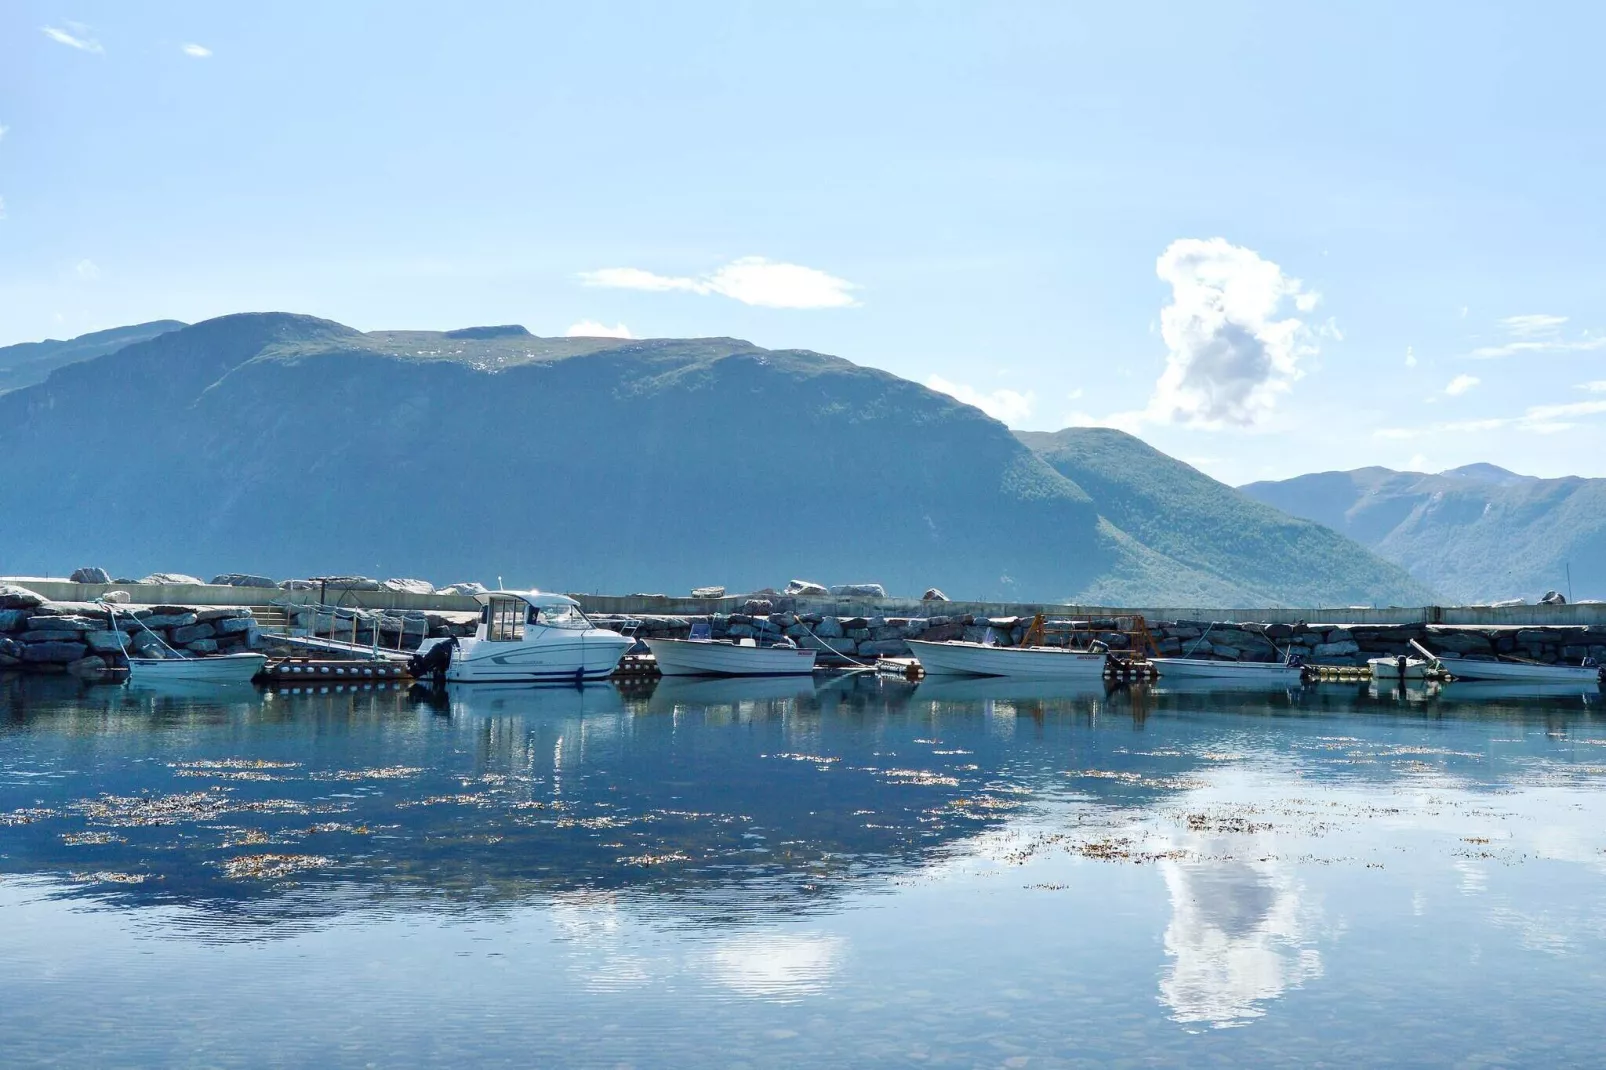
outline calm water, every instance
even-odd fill
[[[0,680],[0,1048],[7,1066],[762,1066],[1599,1065],[1606,1057],[1606,725],[1599,693],[1520,696],[1462,683],[1433,694],[1328,685],[1293,693],[1070,690],[1004,681],[900,683],[848,678],[833,681],[665,682],[630,687],[461,689],[436,698],[400,690],[212,695],[81,687],[58,680]]]

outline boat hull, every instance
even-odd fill
[[[1591,667],[1492,661],[1440,656],[1439,660],[1443,668],[1458,680],[1523,681],[1541,683],[1590,683],[1600,681],[1600,669]]]
[[[928,675],[1033,677],[1041,679],[1102,680],[1106,662],[1106,654],[1078,652],[1053,647],[1000,647],[968,642],[937,642],[910,639],[908,643]]]
[[[248,683],[262,670],[267,660],[265,655],[253,653],[240,653],[192,658],[155,659],[129,658],[131,682],[141,684],[175,681],[223,684]]]
[[[647,639],[646,643],[654,656],[660,673],[665,676],[802,676],[813,673],[816,651],[781,647],[750,647],[709,640]]]
[[[446,672],[446,681],[454,683],[505,682],[578,682],[607,679],[614,673],[622,656],[634,645],[633,641],[611,631],[595,630],[558,636],[547,635],[537,642],[506,642],[471,639],[460,639]]]
[[[1209,659],[1169,658],[1162,657],[1149,659],[1162,679],[1168,677],[1279,684],[1299,684],[1303,678],[1303,668],[1276,662],[1239,662]]]
[[[1368,661],[1371,675],[1374,679],[1391,680],[1403,679],[1397,658],[1373,658]],[[1407,660],[1403,676],[1407,680],[1425,680],[1429,666],[1425,661],[1413,658]]]

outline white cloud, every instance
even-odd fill
[[[721,267],[713,273],[695,277],[661,275],[638,268],[608,268],[580,273],[585,285],[656,292],[685,292],[703,295],[719,294],[752,306],[799,309],[810,309],[851,306],[856,303],[852,295],[854,284],[813,268],[767,260],[762,257],[743,257]]]
[[[1586,331],[1574,338],[1563,338],[1560,329],[1568,323],[1568,317],[1544,314],[1528,314],[1506,317],[1498,322],[1512,340],[1501,344],[1478,347],[1468,355],[1478,359],[1492,359],[1537,352],[1584,352],[1606,349],[1606,337]]]
[[[74,271],[78,278],[88,281],[100,278],[100,270],[94,262],[88,259],[84,259],[75,264]]]
[[[1480,384],[1481,380],[1477,377],[1465,374],[1461,374],[1454,377],[1447,385],[1444,392],[1450,396],[1460,396]]]
[[[1568,322],[1568,317],[1544,314],[1526,314],[1506,317],[1499,321],[1509,334],[1519,337],[1553,336],[1560,328]]]
[[[598,321],[592,320],[583,320],[570,325],[565,332],[565,337],[606,337],[628,339],[635,337],[626,325],[621,323],[611,327]]]
[[[1161,311],[1161,332],[1168,348],[1167,362],[1146,411],[1146,420],[1211,426],[1256,424],[1303,373],[1299,363],[1316,352],[1311,333],[1299,318],[1277,318],[1286,299],[1299,311],[1310,311],[1320,296],[1253,251],[1215,238],[1175,240],[1156,261],[1157,275],[1172,287],[1172,302]]]
[[[1569,430],[1576,425],[1571,421],[1577,418],[1606,414],[1606,399],[1530,406],[1520,415],[1438,423],[1412,428],[1379,428],[1372,433],[1375,438],[1393,440],[1408,440],[1448,433],[1477,433],[1507,429],[1545,434]]]
[[[1405,367],[1416,367],[1418,363],[1417,358],[1414,353],[1414,348],[1411,346],[1407,346],[1405,357]]]
[[[1008,389],[1001,389],[985,394],[967,385],[954,383],[936,375],[931,375],[926,384],[930,389],[949,395],[966,404],[976,407],[995,419],[1010,426],[1022,421],[1030,415],[1034,405],[1033,395],[1029,392],[1024,394]]]
[[[1596,380],[1580,384],[1578,388],[1593,393],[1606,393],[1606,380]]]
[[[51,39],[61,44],[84,51],[103,54],[104,48],[100,43],[86,34],[88,27],[74,23],[67,23],[77,32],[78,36],[56,27],[50,26],[41,27],[41,32]]]
[[[207,58],[212,56],[212,51],[208,48],[196,43],[186,43],[181,46],[181,51],[186,55],[195,58]]]
[[[9,127],[0,124],[0,139],[3,139],[5,135],[9,130]]]

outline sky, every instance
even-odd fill
[[[132,323],[276,309],[320,315],[366,330],[521,323],[540,335],[725,336],[834,354],[950,392],[1020,429],[1115,425],[1229,483],[1376,464],[1428,472],[1482,460],[1534,475],[1606,475],[1606,123],[1598,55],[1606,8],[1581,4],[796,4],[157,4],[11,2],[0,12],[0,345]]]

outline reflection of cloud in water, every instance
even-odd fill
[[[793,999],[821,990],[827,985],[845,957],[846,941],[841,936],[806,932],[784,932],[771,930],[739,934],[721,941],[711,952],[711,968],[716,981],[742,994],[772,999]]]
[[[1160,1000],[1172,1009],[1173,1020],[1227,1027],[1264,1015],[1263,1002],[1280,997],[1285,990],[1322,976],[1320,952],[1305,945],[1310,924],[1301,903],[1301,888],[1286,865],[1273,862],[1166,862],[1161,863],[1172,904],[1172,920],[1165,933],[1165,948],[1173,964],[1160,983]],[[1226,854],[1227,843],[1217,842],[1220,851],[1203,849],[1203,844],[1191,844],[1196,855]]]
[[[642,986],[653,980],[654,973],[663,971],[664,966],[637,952],[624,950],[639,945],[639,934],[625,932],[627,916],[622,913],[617,897],[609,893],[577,892],[554,896],[548,913],[561,939],[568,944],[567,954],[573,963],[584,987],[593,991],[614,991]]]

